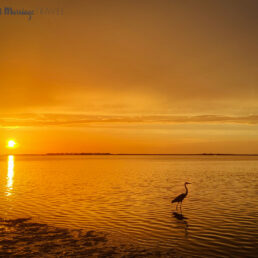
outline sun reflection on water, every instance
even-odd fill
[[[6,195],[9,196],[12,194],[13,185],[14,169],[14,157],[13,155],[9,155],[8,158],[8,166],[7,179],[7,183],[6,187],[7,187]]]

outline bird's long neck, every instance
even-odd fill
[[[188,189],[185,183],[185,188],[186,190],[185,195],[189,194],[188,193]]]

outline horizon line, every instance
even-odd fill
[[[94,156],[95,155],[105,156],[112,155],[110,156],[128,155],[128,156],[132,155],[141,156],[139,155],[160,156],[162,155],[167,156],[217,156],[258,156],[258,154],[252,153],[254,154],[248,153],[244,154],[244,153],[197,153],[158,153],[119,153],[98,152],[94,153],[89,152],[70,152],[59,152],[57,153],[38,153],[34,154],[30,153],[18,153],[14,154],[10,153],[6,154],[0,154],[0,156],[7,156],[11,155],[18,156],[66,156],[81,156],[79,155],[84,156],[90,155]]]

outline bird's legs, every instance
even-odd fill
[[[178,203],[177,201],[176,210],[178,209]]]
[[[180,207],[181,213],[182,215],[182,201]]]

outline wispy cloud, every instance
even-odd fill
[[[38,127],[49,126],[72,127],[82,127],[90,125],[99,124],[155,124],[203,124],[242,124],[253,125],[258,124],[258,115],[242,116],[233,116],[211,115],[198,115],[186,116],[164,115],[149,115],[145,116],[137,115],[94,115],[72,114],[19,114],[17,115],[1,115],[0,124],[1,127]]]

